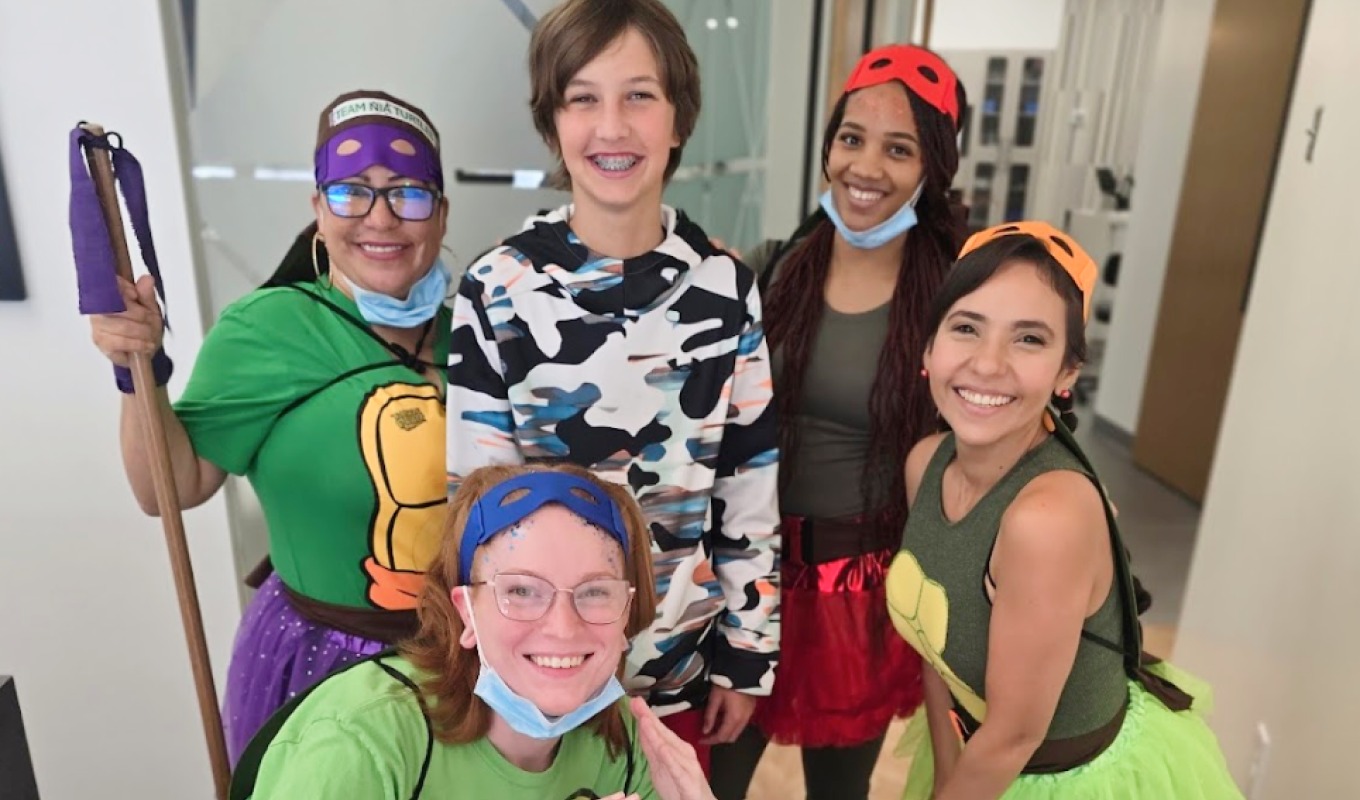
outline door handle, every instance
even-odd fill
[[[1308,129],[1305,133],[1308,138],[1308,142],[1305,153],[1305,159],[1306,163],[1312,163],[1314,151],[1317,142],[1324,111],[1324,106],[1318,106],[1315,111],[1312,128]]]
[[[1264,232],[1258,233],[1251,263],[1249,267],[1239,307],[1242,314],[1246,313],[1253,284],[1260,250],[1260,241]],[[1305,163],[1311,164],[1319,135],[1325,106],[1318,106],[1315,110],[1311,127],[1305,131],[1308,141],[1305,151]]]

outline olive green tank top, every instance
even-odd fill
[[[872,513],[885,502],[882,496],[865,497],[865,468],[871,449],[871,396],[879,359],[890,325],[891,301],[872,309],[857,313],[844,313],[825,305],[806,365],[799,415],[783,423],[796,426],[799,444],[794,453],[781,452],[780,510],[783,514],[829,519]],[[779,242],[767,241],[743,256],[744,262],[764,278],[766,269],[778,272],[784,261],[769,263]],[[782,348],[771,349],[772,372],[777,392],[782,384],[785,356]],[[885,462],[882,466],[893,471],[901,466]]]
[[[985,679],[988,655],[988,636],[992,607],[987,593],[988,567],[1004,514],[1021,490],[1035,477],[1054,470],[1074,471],[1091,476],[1074,454],[1053,436],[1027,453],[963,518],[953,523],[944,516],[941,491],[943,472],[955,455],[955,440],[951,433],[942,440],[924,475],[905,529],[902,547],[891,568],[886,584],[890,615],[899,633],[933,666],[949,686],[956,703],[979,723],[986,719]],[[1085,623],[1074,665],[1063,689],[1046,740],[1066,739],[1089,733],[1112,721],[1122,710],[1128,693],[1122,654],[1087,639],[1088,634],[1112,643],[1122,643],[1120,602],[1116,578],[1104,603]]]

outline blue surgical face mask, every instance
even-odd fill
[[[345,275],[344,279],[363,319],[370,324],[398,328],[413,328],[421,325],[433,318],[447,297],[451,279],[447,267],[437,259],[429,271],[411,287],[406,299],[399,299],[363,288]]]
[[[921,195],[925,183],[924,178],[918,185],[911,198],[896,212],[886,220],[871,228],[863,231],[855,231],[849,228],[835,208],[831,190],[827,190],[820,198],[820,204],[843,238],[854,248],[869,250],[879,248],[913,228],[918,222],[915,206]]]
[[[579,727],[616,702],[626,694],[616,676],[612,675],[595,695],[573,711],[559,717],[548,717],[531,701],[511,689],[483,656],[473,610],[471,587],[460,587],[464,592],[474,635],[478,638],[478,651],[480,671],[473,693],[481,699],[516,732],[535,739],[556,739]]]

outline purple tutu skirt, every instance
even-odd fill
[[[276,710],[292,698],[340,667],[381,651],[388,646],[382,642],[343,633],[303,618],[289,601],[278,574],[272,574],[260,587],[246,610],[237,633],[228,673],[223,720],[230,762],[234,766],[250,740]]]

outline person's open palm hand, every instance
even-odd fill
[[[715,800],[693,747],[664,725],[642,698],[635,697],[630,700],[630,709],[637,721],[640,741],[649,765],[653,785],[660,800]]]

